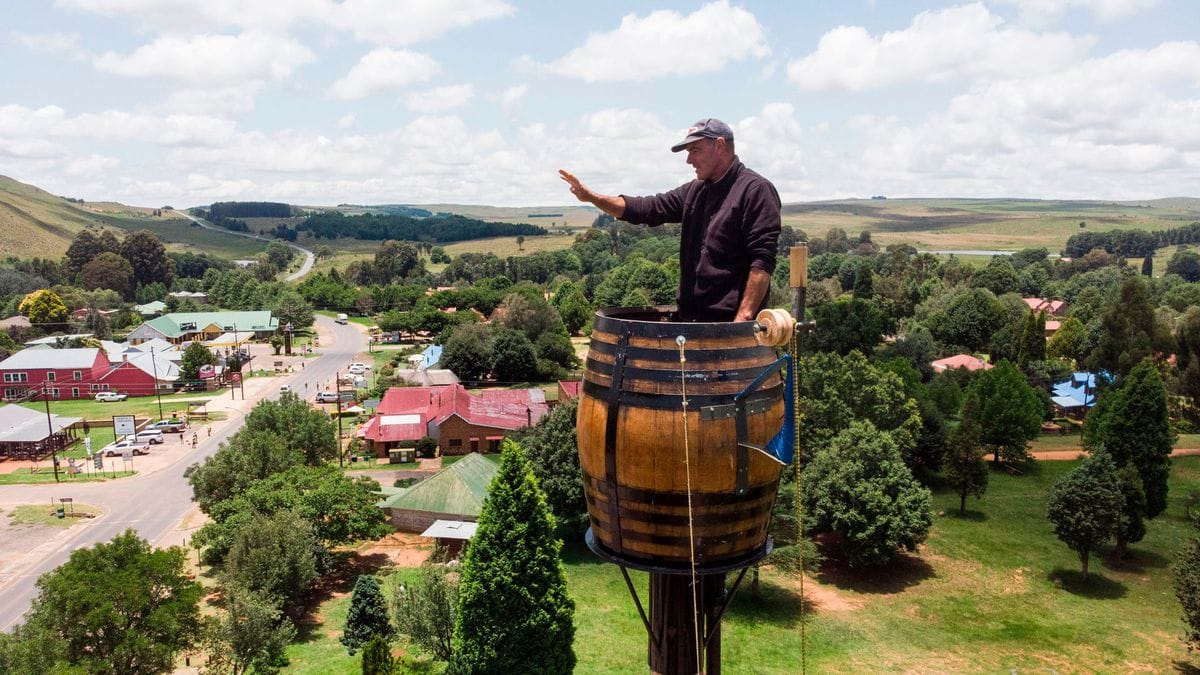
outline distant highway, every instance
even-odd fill
[[[192,221],[201,227],[225,234],[239,236],[269,242],[282,240],[244,232],[239,232],[218,227],[203,219],[191,215],[183,211],[173,210],[176,214]],[[312,252],[294,243],[284,241],[285,244],[303,254],[305,259],[299,270],[285,277],[285,281],[295,281],[307,275],[311,270],[316,259]]]
[[[168,452],[182,454],[174,463],[157,471],[103,483],[15,485],[5,486],[3,496],[6,503],[50,504],[54,498],[71,497],[77,502],[102,507],[103,515],[92,521],[76,525],[44,541],[30,541],[28,555],[37,562],[24,561],[10,578],[0,579],[0,630],[8,631],[17,624],[36,596],[35,582],[39,576],[56,568],[66,560],[72,551],[107,541],[130,528],[153,544],[172,531],[193,506],[191,488],[182,474],[186,468],[214,453],[219,446],[242,427],[246,411],[256,401],[248,400],[241,410],[230,410],[230,420],[194,448],[172,447]],[[287,379],[271,378],[255,388],[260,398],[276,399],[279,395],[278,385],[286,383],[305,400],[333,378],[367,346],[365,335],[355,325],[337,325],[328,317],[317,316],[316,321],[333,335],[333,344],[323,345],[324,353]]]

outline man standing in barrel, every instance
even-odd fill
[[[670,191],[649,197],[611,196],[594,192],[565,170],[558,171],[578,200],[593,204],[607,214],[630,223],[656,226],[665,223],[681,223],[680,261],[681,271],[677,300],[680,321],[751,321],[767,303],[780,229],[780,198],[772,183],[743,165],[735,155],[733,133],[729,126],[714,117],[696,121],[682,141],[671,148],[672,152],[687,151],[687,163],[695,168],[696,179]]]

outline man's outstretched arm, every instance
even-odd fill
[[[744,288],[738,310],[734,321],[748,321],[755,318],[755,314],[762,301],[770,290],[771,282],[771,275],[761,268],[757,267],[751,267],[745,288]]]
[[[559,174],[562,179],[569,184],[571,193],[580,201],[592,204],[607,214],[619,219],[623,217],[626,205],[624,197],[605,195],[593,191],[580,182],[574,175],[565,170],[560,169]]]

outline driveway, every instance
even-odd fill
[[[0,487],[0,505],[6,513],[17,504],[47,504],[64,497],[101,508],[103,514],[42,540],[14,542],[10,538],[20,536],[20,530],[3,526],[0,532],[0,585],[0,630],[10,630],[20,619],[36,595],[36,578],[62,564],[74,550],[110,540],[127,529],[134,529],[142,537],[159,546],[185,543],[186,530],[179,527],[193,509],[192,491],[183,476],[185,468],[213,454],[221,444],[241,428],[246,413],[260,400],[278,398],[280,385],[285,383],[302,396],[332,381],[338,371],[354,360],[359,360],[367,345],[365,333],[355,324],[340,326],[325,317],[317,317],[320,356],[311,358],[281,357],[293,370],[280,376],[248,379],[244,398],[216,398],[208,409],[224,412],[228,418],[211,424],[211,436],[203,425],[194,425],[185,436],[189,442],[191,431],[198,431],[198,446],[180,442],[176,435],[169,435],[166,444],[155,446],[150,455],[132,459],[137,476],[103,483],[16,485]]]

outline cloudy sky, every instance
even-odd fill
[[[0,50],[0,173],[65,196],[151,206],[204,204],[216,200],[276,200],[303,204],[448,202],[503,205],[546,205],[571,203],[555,169],[568,167],[598,190],[639,194],[671,188],[692,177],[681,156],[668,151],[695,119],[715,115],[734,126],[740,158],[775,182],[786,202],[869,195],[1136,199],[1200,194],[1200,4],[1194,0],[993,0],[958,4],[894,0],[581,2],[504,0],[6,0]]]

